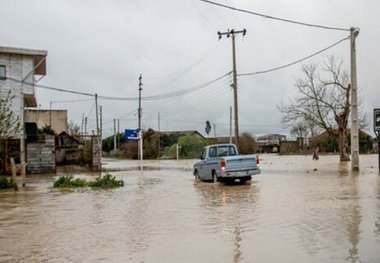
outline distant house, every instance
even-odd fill
[[[286,141],[286,135],[280,134],[274,134],[270,133],[270,134],[261,135],[256,137],[256,141],[258,145],[259,151],[259,152],[270,153],[275,152],[279,152],[281,143],[282,141]]]
[[[56,133],[56,134],[60,134],[62,132],[67,132],[68,128],[67,114],[67,110],[53,110],[35,109],[27,108],[29,109],[25,109],[25,122],[28,123],[35,123],[38,128],[41,129],[46,126],[50,126]]]
[[[62,164],[72,163],[76,164],[79,163],[83,150],[83,144],[81,143],[76,139],[72,136],[63,131],[64,132],[62,132],[56,136],[56,159],[57,163]]]

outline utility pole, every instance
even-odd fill
[[[98,101],[97,94],[95,94],[95,104],[96,120],[96,124],[97,136],[99,136],[99,126],[98,111]]]
[[[103,129],[102,120],[103,119],[102,112],[102,106],[99,106],[99,110],[100,122],[100,140],[102,140],[102,133]]]
[[[158,143],[157,147],[158,151],[158,157],[160,153],[160,112],[158,112]]]
[[[353,171],[359,171],[359,142],[358,113],[357,90],[357,83],[356,60],[356,38],[359,33],[359,28],[350,27],[350,36],[351,70],[351,89],[352,87],[351,94],[351,167]]]
[[[237,78],[236,61],[236,57],[235,38],[235,34],[237,34],[242,33],[244,37],[247,31],[245,29],[238,31],[236,31],[232,29],[233,30],[229,30],[226,32],[217,32],[220,40],[223,35],[225,35],[232,38],[232,50],[233,70],[233,80],[234,100],[234,109],[235,135],[235,139],[237,147],[239,147],[239,131],[238,112],[238,104],[237,83]]]
[[[88,120],[86,116],[84,120],[85,122],[84,135],[87,136],[87,124]]]
[[[83,135],[84,125],[84,113],[82,113],[81,129],[81,130],[80,134]]]
[[[114,119],[114,151],[116,152],[117,147],[116,144],[116,119]]]
[[[138,128],[141,129],[141,119],[142,115],[141,100],[141,93],[143,84],[142,83],[142,74],[140,74],[139,81],[139,99],[138,116]]]
[[[230,125],[229,138],[229,142],[231,145],[232,141],[232,106],[230,106]]]
[[[139,98],[138,117],[138,122],[139,138],[139,146],[141,147],[138,147],[138,156],[140,157],[141,163],[141,171],[144,169],[142,169],[143,151],[143,134],[141,128],[141,119],[142,115],[141,100],[141,93],[143,84],[142,83],[142,74],[140,74],[139,81]]]
[[[119,141],[120,127],[120,119],[117,119],[117,145],[116,143],[117,147],[115,148],[119,148],[120,142]]]
[[[101,144],[100,133],[99,122],[99,118],[98,97],[96,93],[95,94],[95,102],[96,120],[96,132],[97,130],[96,137],[96,153],[97,163],[96,167],[98,171],[101,171]]]

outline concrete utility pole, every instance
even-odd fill
[[[359,144],[358,113],[357,90],[357,83],[356,60],[356,44],[355,40],[359,33],[359,29],[357,28],[351,27],[350,32],[351,70],[351,89],[352,87],[351,94],[351,167],[353,171],[359,171]]]
[[[230,106],[230,124],[229,122],[230,127],[228,128],[230,128],[229,133],[229,142],[231,145],[232,141],[232,106]]]
[[[102,106],[99,106],[99,110],[100,122],[100,140],[102,140],[103,128],[103,124],[102,126],[103,120]]]
[[[84,122],[85,120],[85,124],[84,135],[87,135],[87,124],[88,120],[86,116]]]
[[[234,100],[234,109],[235,135],[235,139],[237,147],[239,147],[239,132],[238,111],[238,104],[237,83],[237,78],[236,61],[236,57],[235,38],[235,34],[237,34],[242,33],[244,37],[247,31],[245,29],[238,31],[236,31],[232,29],[222,33],[218,31],[217,33],[219,37],[220,40],[223,34],[224,35],[225,35],[232,38],[232,45],[233,65],[233,80]]]
[[[97,164],[98,165],[97,167],[98,171],[101,171],[101,148],[102,150],[101,143],[100,133],[99,118],[99,114],[98,101],[98,97],[96,93],[95,95],[95,100],[96,126],[96,143],[97,143],[96,147],[97,151],[96,150]]]
[[[116,119],[114,119],[114,151],[116,152],[117,147],[116,136]]]
[[[141,100],[141,93],[143,84],[142,83],[142,74],[140,74],[139,81],[139,99],[138,116],[138,128],[141,129],[141,119],[142,115]]]
[[[143,84],[142,83],[142,74],[140,74],[139,81],[139,98],[138,117],[138,121],[139,139],[139,146],[141,147],[138,147],[138,156],[140,157],[141,163],[141,173],[143,170],[142,166],[143,154],[143,136],[141,124],[142,111],[141,104],[141,93]]]
[[[95,96],[95,103],[96,123],[97,136],[99,136],[99,124],[98,109],[98,98],[96,93]]]

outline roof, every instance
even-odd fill
[[[159,133],[164,134],[179,134],[183,135],[190,134],[195,134],[201,137],[201,138],[205,138],[201,133],[196,130],[177,130],[175,131],[159,131]]]
[[[24,48],[8,47],[4,46],[0,46],[0,54],[23,55],[21,56],[32,56],[33,58],[35,69],[34,74],[39,75],[46,75],[46,61],[45,59],[47,55],[47,51],[45,50],[28,49]]]

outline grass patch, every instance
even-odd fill
[[[107,171],[105,175],[97,177],[95,181],[89,181],[89,182],[83,179],[78,178],[74,179],[73,176],[61,176],[55,181],[54,182],[54,187],[59,188],[64,188],[85,187],[110,188],[123,187],[124,185],[124,181],[122,180],[118,180]]]
[[[74,179],[73,176],[61,176],[55,181],[54,182],[54,187],[61,188],[81,187],[86,187],[88,183],[87,182],[86,180],[78,178]]]
[[[5,176],[0,176],[0,189],[7,189],[14,188],[15,186],[15,184],[13,180],[11,179],[13,178],[8,178]]]
[[[91,187],[110,188],[123,187],[124,185],[124,181],[122,180],[118,180],[107,171],[105,175],[103,176],[98,177],[95,181],[91,182],[89,182],[89,186]]]

